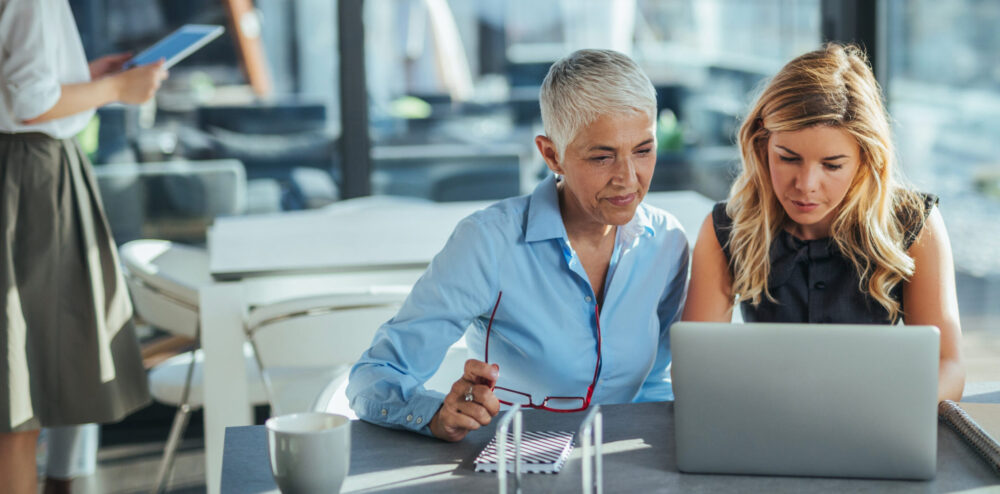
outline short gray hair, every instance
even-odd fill
[[[541,114],[545,133],[554,143],[561,157],[578,132],[601,116],[634,113],[646,113],[654,123],[657,106],[655,89],[647,76],[631,58],[617,51],[601,49],[586,49],[576,51],[557,61],[551,66],[541,88],[540,95]]]

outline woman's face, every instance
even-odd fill
[[[796,131],[772,133],[767,144],[768,161],[772,186],[777,198],[793,223],[788,231],[802,239],[815,239],[829,236],[832,222],[860,166],[860,149],[855,138],[841,128],[820,125]]]
[[[564,221],[571,222],[597,223],[605,225],[623,225],[631,220],[648,190],[656,161],[655,122],[644,113],[630,113],[622,115],[604,115],[579,131],[573,141],[567,145],[564,156],[559,159],[539,145],[550,169],[563,176],[563,187]]]

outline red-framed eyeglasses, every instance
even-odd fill
[[[585,410],[589,407],[601,365],[601,331],[599,319],[599,306],[595,303],[595,316],[597,323],[597,360],[592,381],[588,388],[585,396],[548,396],[537,405],[530,394],[504,387],[494,385],[493,391],[500,403],[510,406],[518,403],[524,408],[533,408],[562,413],[576,412]],[[493,308],[487,329],[484,359],[489,364],[489,339],[494,318],[502,296],[501,291]]]

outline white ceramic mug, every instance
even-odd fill
[[[341,415],[319,412],[306,412],[286,415],[270,418],[266,423],[271,470],[277,485],[283,494],[338,493],[348,473],[350,459],[350,419]]]

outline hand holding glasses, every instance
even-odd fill
[[[499,375],[499,367],[495,364],[488,364],[479,360],[469,359],[465,365],[463,376],[453,384],[442,405],[429,424],[432,434],[441,439],[448,441],[458,441],[464,438],[468,433],[490,423],[493,417],[499,413],[500,403],[491,389]]]
[[[499,374],[499,365],[489,363],[489,337],[491,333],[493,321],[502,296],[500,291],[490,317],[486,335],[485,362],[472,359],[467,360],[462,378],[455,382],[441,407],[431,420],[429,426],[434,436],[449,441],[458,441],[464,438],[468,433],[490,423],[492,418],[499,413],[500,404],[512,406],[519,405],[523,408],[534,408],[557,412],[575,412],[588,409],[595,388],[601,365],[601,335],[599,305],[594,308],[597,330],[597,339],[596,343],[597,357],[593,379],[584,396],[547,396],[539,403],[535,403],[531,395],[524,392],[496,385]]]

